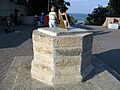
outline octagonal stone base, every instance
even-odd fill
[[[91,60],[92,46],[93,38],[92,34],[84,30],[83,31],[76,29],[72,29],[67,31],[61,30],[57,28],[41,28],[37,30],[35,30],[33,31],[32,40],[33,38],[33,42],[34,60],[32,61],[31,74],[32,78],[36,79],[43,82],[53,86],[56,85],[61,84],[76,83],[80,83],[84,77],[88,75],[93,69],[93,67],[91,64]]]

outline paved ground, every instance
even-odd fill
[[[2,81],[5,77],[9,67],[14,59],[15,56],[33,56],[32,47],[32,42],[31,38],[32,32],[35,27],[31,26],[27,26],[21,25],[22,26],[17,26],[15,27],[16,31],[11,33],[5,34],[2,32],[0,32],[0,81]],[[108,68],[109,70],[109,66],[117,72],[116,74],[111,72],[110,73],[118,79],[120,80],[119,78],[120,70],[119,66],[120,64],[120,34],[120,30],[108,30],[107,28],[96,26],[79,26],[82,28],[90,30],[94,32],[93,49],[93,56],[95,56],[106,64],[109,65]],[[98,73],[102,73],[102,70],[101,72]],[[98,74],[97,72],[96,74]],[[90,78],[89,76],[88,78]]]
[[[95,68],[91,74],[88,76],[92,76],[86,79],[88,79],[88,80],[84,82],[74,83],[69,84],[59,85],[53,87],[49,85],[36,80],[36,79],[31,78],[31,62],[33,57],[29,56],[18,56],[17,58],[16,56],[10,68],[6,78],[5,77],[4,83],[0,84],[0,90],[120,90],[120,84],[118,80],[110,73],[109,72],[105,67],[106,65],[100,62],[95,58],[92,59],[93,63],[94,62],[93,64]]]
[[[93,50],[93,54],[102,61],[108,65],[112,68],[120,75],[120,67],[119,69],[120,61],[120,30],[107,30],[103,28],[102,28],[98,30],[102,30],[99,32],[99,31],[95,33],[94,34],[94,41]]]
[[[36,28],[32,26],[26,26],[20,25],[22,26],[16,26],[15,29],[16,31],[14,32],[5,34],[2,30],[4,29],[1,26],[0,30],[1,28],[0,33],[0,81],[3,80],[6,75],[7,72],[9,67],[10,67],[11,64],[14,59],[15,56],[28,56],[33,55],[32,48],[32,43],[31,39],[33,28]]]
[[[116,75],[117,73],[119,77],[120,75],[120,67],[119,69],[120,61],[120,29],[118,30],[112,30],[105,28],[107,27],[95,26],[78,26],[79,29],[79,27],[81,28],[90,30],[94,32],[93,35],[94,35],[93,42],[93,55],[94,55],[99,59],[110,67],[114,70],[116,70],[113,72],[116,72]],[[117,78],[120,80],[120,77]]]

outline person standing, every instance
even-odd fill
[[[53,5],[51,8],[51,12],[49,14],[49,27],[56,27],[56,25],[57,27],[56,22],[58,23],[57,15],[55,11],[55,7]]]

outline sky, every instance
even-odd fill
[[[82,13],[86,14],[91,13],[94,9],[95,8],[99,6],[97,5],[107,6],[108,5],[108,1],[110,0],[65,0],[66,2],[70,2],[71,6],[69,7],[67,8],[69,8],[67,12],[70,13]]]

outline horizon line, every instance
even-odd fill
[[[68,12],[68,14],[90,14],[88,13],[76,13]]]

